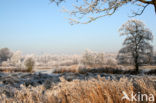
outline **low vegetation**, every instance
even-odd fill
[[[35,64],[35,60],[34,62],[33,58],[30,58],[30,57],[26,59],[25,62],[26,69],[28,72],[32,72]]]
[[[130,101],[126,99],[122,100],[123,94],[123,90],[130,97],[132,93],[140,95],[138,93],[150,95],[151,93],[154,97],[154,101],[156,98],[156,84],[152,79],[148,77],[139,78],[132,78],[134,79],[124,77],[119,80],[113,80],[98,76],[97,80],[93,78],[88,80],[75,80],[68,82],[65,78],[61,77],[60,78],[61,83],[50,85],[50,89],[46,89],[45,86],[41,85],[42,86],[32,87],[33,86],[26,87],[23,85],[20,86],[20,89],[8,87],[4,87],[9,89],[5,89],[1,87],[1,91],[4,90],[0,95],[0,101],[4,103],[32,103],[130,103]],[[143,103],[151,103],[148,98],[144,97],[143,99]],[[52,82],[50,81],[45,85],[48,85]],[[132,102],[138,102],[138,99],[137,99]]]
[[[154,101],[156,98],[156,79],[155,77],[156,73],[155,64],[155,59],[153,59],[153,66],[143,66],[144,69],[139,69],[139,72],[136,72],[132,66],[125,65],[119,65],[116,59],[117,53],[99,53],[88,50],[86,50],[83,55],[39,55],[41,56],[33,55],[23,55],[19,52],[15,52],[12,57],[9,58],[1,63],[0,72],[1,70],[0,77],[0,102],[5,103],[130,103],[130,101],[126,99],[122,100],[123,94],[123,90],[129,97],[132,93],[140,95],[140,93],[150,95],[148,94],[153,94]],[[52,75],[50,71],[49,75],[41,73],[38,73],[38,66],[44,70],[46,68],[53,70]],[[143,98],[143,103],[151,103],[147,97]],[[1,72],[6,71],[6,74]],[[152,67],[152,69],[146,69]],[[132,101],[137,103],[138,101]]]
[[[134,75],[139,74],[144,75],[142,74],[151,75],[156,75],[156,69],[153,69],[149,70],[151,69],[144,70],[144,69],[137,71],[133,69],[123,69],[123,67],[121,66],[115,66],[117,67],[111,66],[104,66],[106,67],[98,68],[75,68],[77,69],[70,68],[66,68],[62,69],[64,68],[59,69],[55,69],[54,68],[53,73],[71,73],[69,72],[76,73],[84,74],[87,73],[100,73],[115,74],[129,74]]]

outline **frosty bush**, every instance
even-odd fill
[[[4,67],[9,67],[9,65],[8,61],[4,61],[0,64]]]
[[[11,67],[12,66],[13,66],[19,69],[25,68],[23,66],[23,59],[22,52],[20,51],[16,51],[12,54],[14,55],[10,58],[9,62]]]
[[[108,54],[101,53],[97,53],[90,50],[86,50],[82,57],[81,62],[83,65],[93,67],[103,67],[105,65],[113,66],[117,65],[117,63],[115,59],[115,55],[109,55],[108,57]]]
[[[104,64],[104,53],[96,53],[95,62],[96,65],[103,66]]]
[[[33,58],[30,57],[25,60],[25,65],[28,72],[32,72],[33,68],[34,68],[35,62]]]
[[[81,63],[82,61],[82,64],[89,66],[93,66],[95,63],[95,53],[94,52],[90,50],[86,50],[83,55],[82,58]]]
[[[110,58],[108,59],[107,59],[106,63],[107,65],[116,66],[117,64],[117,63],[116,59]]]

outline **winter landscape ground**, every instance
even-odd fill
[[[1,103],[129,103],[133,102],[154,103],[156,98],[156,64],[141,66],[139,72],[137,73],[133,70],[133,66],[129,65],[119,65],[115,59],[116,55],[115,53],[99,53],[87,50],[81,55],[52,55],[48,54],[40,55],[21,55],[18,51],[13,53],[12,58],[2,63],[0,76],[0,99]],[[24,62],[31,57],[35,62],[34,66],[33,71],[29,72],[25,69],[27,68]],[[122,99],[124,95],[125,92],[129,98],[129,100],[126,98]],[[135,97],[131,97],[133,93]]]

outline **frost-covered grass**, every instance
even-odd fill
[[[90,72],[95,73],[112,73],[112,74],[118,71],[121,71],[119,72],[123,71],[122,68],[122,66],[111,66],[107,65],[100,67],[93,67],[81,65],[77,65],[69,67],[58,68],[53,70],[53,73],[63,73],[67,72],[80,73],[86,73]]]
[[[148,68],[148,70],[145,66],[140,68],[141,69],[137,72],[132,68],[134,67],[127,66],[129,67],[117,65],[115,66],[106,65],[101,67],[96,67],[92,68],[92,67],[81,66],[77,65],[79,66],[66,67],[54,69],[53,68],[52,73],[71,73],[69,72],[76,73],[84,74],[87,73],[100,73],[115,74],[123,74],[121,75],[130,74],[134,75],[141,74],[152,75],[156,75],[156,67],[155,69],[153,68],[149,68],[149,66],[147,66]],[[154,67],[153,65],[152,67]]]
[[[58,83],[53,83],[52,79],[47,80],[45,84],[39,85],[35,87],[33,86],[29,86],[27,87],[23,84],[20,85],[20,88],[16,88],[9,86],[1,86],[0,89],[1,90],[0,97],[0,102],[3,103],[131,103],[127,100],[122,100],[120,99],[124,96],[123,95],[122,91],[126,92],[129,97],[133,91],[133,93],[138,93],[138,92],[143,94],[146,93],[147,95],[152,94],[154,95],[154,99],[156,100],[156,84],[155,82],[156,78],[154,79],[152,77],[148,76],[132,77],[134,78],[128,77],[124,77],[124,76],[119,79],[114,79],[110,78],[110,79],[105,76],[101,76],[99,75],[95,78],[86,79],[80,80],[82,79],[75,79],[71,81],[67,80],[66,77],[67,76],[71,74],[67,74],[59,77],[60,82]],[[142,103],[151,103],[151,102],[143,100],[145,101]],[[136,102],[135,100],[134,103]]]

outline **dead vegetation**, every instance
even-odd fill
[[[99,73],[114,74],[129,74],[133,75],[140,74],[144,75],[142,74],[151,75],[156,75],[156,68],[154,69],[149,69],[151,68],[145,69],[140,69],[139,71],[135,71],[135,70],[129,67],[125,68],[127,67],[119,66],[113,66],[108,65],[98,68],[94,67],[96,68],[85,67],[81,66],[83,67],[76,66],[78,67],[70,68],[71,67],[65,68],[61,68],[55,69],[54,68],[53,73],[71,73],[69,72],[76,73],[84,74],[87,73]]]
[[[152,94],[154,95],[154,99],[156,99],[156,84],[152,79],[147,77],[141,78],[134,78],[132,79],[124,77],[119,80],[113,80],[107,79],[103,77],[98,76],[98,80],[93,78],[89,80],[74,80],[70,82],[65,79],[62,77],[60,77],[61,82],[59,84],[55,85],[51,85],[49,89],[46,89],[43,85],[35,87],[26,87],[22,85],[20,86],[20,90],[9,87],[7,87],[11,89],[5,89],[5,91],[4,92],[0,94],[0,101],[3,103],[130,103],[130,101],[126,100],[122,100],[123,95],[123,91],[127,93],[128,96],[130,96],[132,92],[135,93],[141,92],[140,93]],[[148,101],[144,100],[143,103],[150,103],[150,101]],[[11,93],[14,95],[5,95],[7,94]],[[138,101],[134,101],[133,103],[137,102]]]

